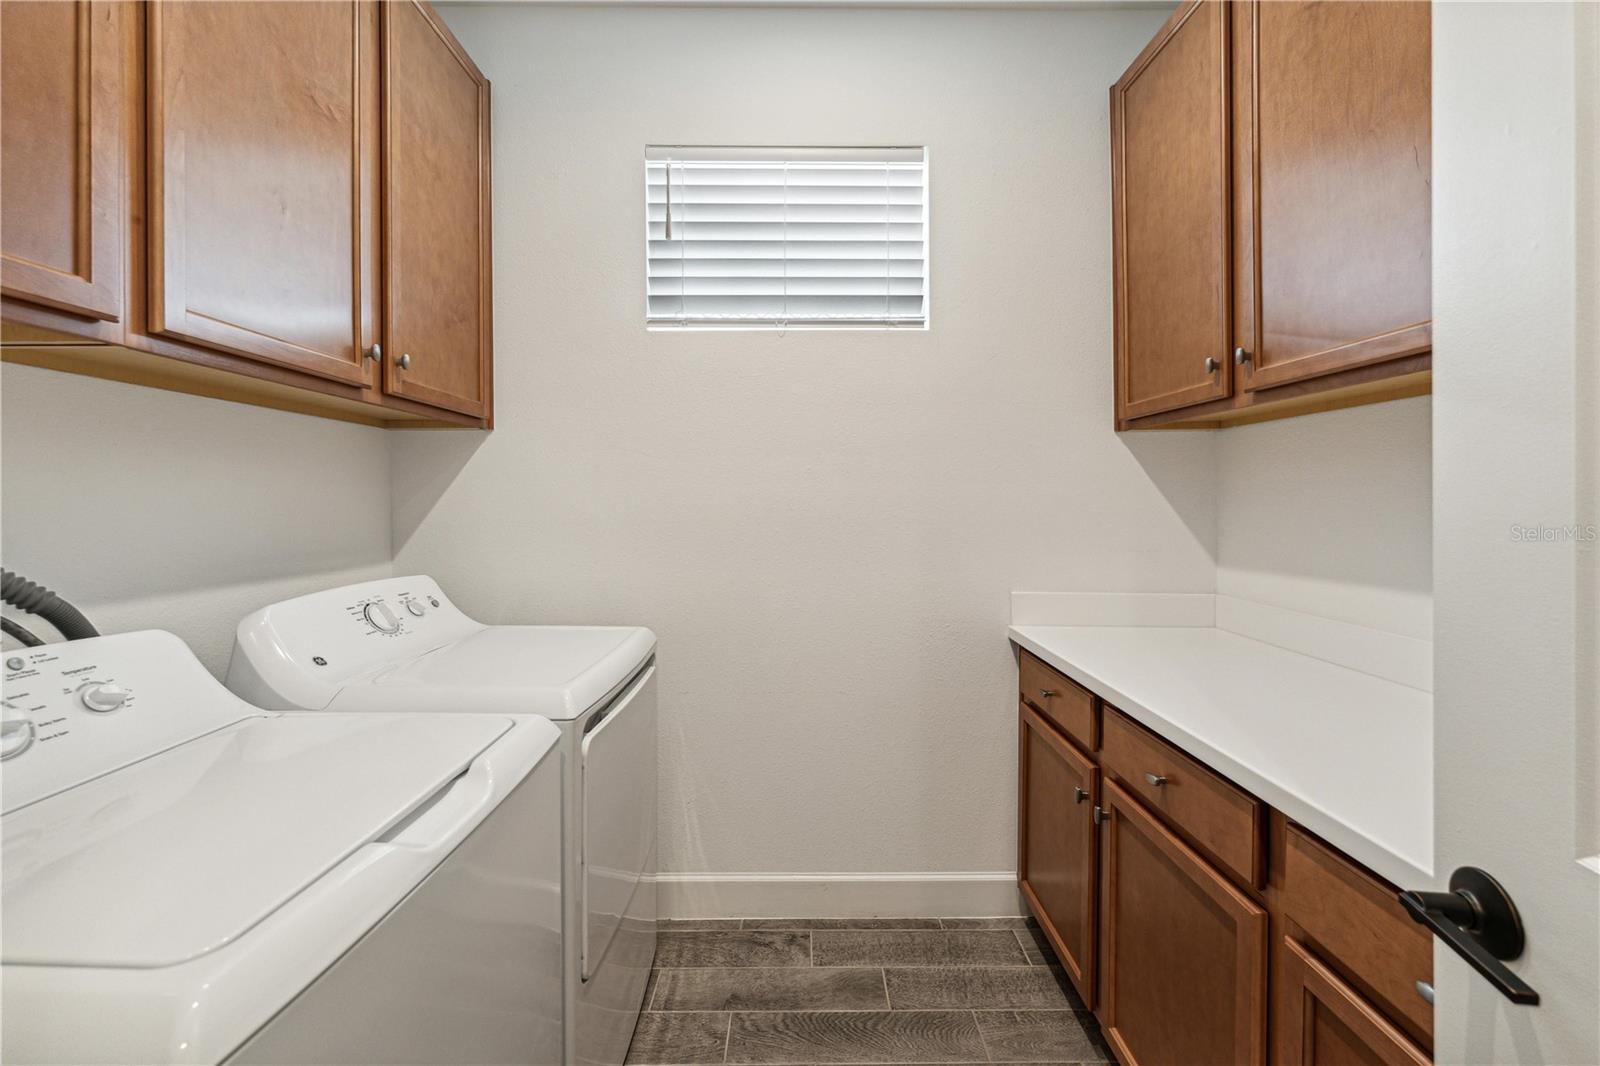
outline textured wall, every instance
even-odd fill
[[[262,604],[318,588],[390,573],[389,443],[381,430],[8,364],[0,375],[0,422],[3,426],[3,500],[0,504],[0,547],[5,565],[72,599],[103,632],[163,628],[185,639],[214,674],[225,671],[236,621]]]
[[[1213,437],[1187,432],[1118,440],[1111,427],[1107,89],[1162,21],[1161,10],[1016,12],[449,7],[444,14],[494,83],[497,429],[485,439],[443,434],[394,437],[396,570],[433,572],[466,609],[488,620],[647,623],[662,639],[662,868],[671,871],[1003,871],[1014,869],[1015,670],[1005,637],[1010,589],[1212,590]],[[926,332],[648,332],[644,329],[642,151],[647,144],[927,144],[931,170],[932,329]]]

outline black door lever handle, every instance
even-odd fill
[[[1483,870],[1473,867],[1460,867],[1451,876],[1448,892],[1402,891],[1397,898],[1412,919],[1428,927],[1514,1004],[1538,1005],[1540,995],[1501,962],[1519,957],[1525,944],[1525,933],[1518,911],[1503,887]]]

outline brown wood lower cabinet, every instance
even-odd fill
[[[1297,941],[1285,938],[1278,980],[1283,984],[1286,1007],[1278,1019],[1284,1030],[1281,1043],[1284,1066],[1427,1066],[1430,1058],[1395,1026]]]
[[[1019,650],[1019,889],[1067,974],[1098,1018],[1122,1066],[1427,1066],[1432,1046],[1432,1008],[1422,996],[1432,979],[1432,938],[1397,906],[1395,888],[1030,653]],[[1045,715],[1035,704],[1041,688],[1089,701],[1069,716]]]
[[[1096,945],[1096,830],[1093,814],[1099,799],[1098,772],[1091,761],[1024,702],[1021,706],[1019,774],[1019,885],[1074,985],[1087,1006],[1095,1003]]]
[[[1127,1066],[1174,1064],[1259,1066],[1266,1058],[1268,914],[1115,783],[1104,785],[1104,912],[1102,940],[1106,968],[1100,1015],[1108,1038]]]

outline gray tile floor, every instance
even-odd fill
[[[1095,1023],[1053,961],[1031,919],[914,919],[762,919],[662,922],[651,984],[627,1060],[630,1066],[709,1066],[713,1064],[862,1064],[1105,1063],[1114,1061]]]

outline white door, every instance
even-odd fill
[[[1600,169],[1600,4],[1442,3],[1433,6],[1434,268],[1435,878],[1439,890],[1457,867],[1478,866],[1501,882],[1520,911],[1527,935],[1524,952],[1506,965],[1540,995],[1538,1006],[1515,1006],[1436,937],[1436,1056],[1439,1063],[1600,1064],[1600,712],[1599,577],[1596,550],[1600,340],[1600,220],[1595,201]]]

